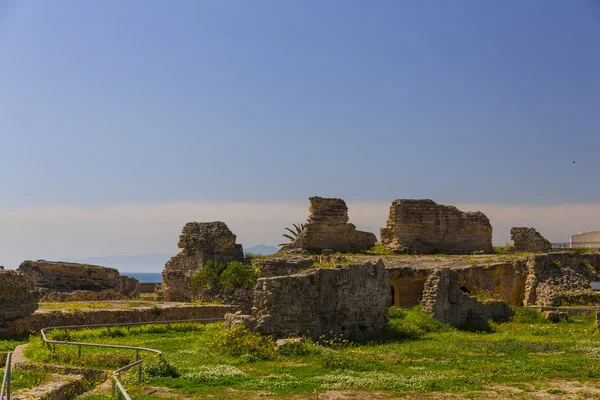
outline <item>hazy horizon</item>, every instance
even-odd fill
[[[287,241],[280,236],[285,232],[283,228],[293,223],[305,221],[308,216],[308,200],[304,203],[215,203],[199,202],[144,204],[130,204],[99,206],[55,206],[15,209],[0,209],[0,220],[2,224],[0,231],[0,264],[8,268],[15,268],[26,259],[62,260],[114,256],[135,256],[157,254],[176,254],[179,235],[186,222],[223,220],[237,237],[237,241],[247,248],[257,244],[274,245]],[[588,231],[598,230],[597,217],[600,213],[600,205],[588,204],[569,204],[549,206],[476,204],[453,204],[463,211],[483,211],[490,219],[493,229],[493,244],[498,245],[509,243],[509,229],[514,226],[532,226],[552,242],[567,242],[571,234]],[[348,202],[350,220],[358,229],[374,232],[379,239],[379,229],[385,226],[391,202]],[[140,270],[127,272],[144,272]]]
[[[398,198],[426,198],[467,211],[482,210],[492,221],[495,245],[508,242],[510,226],[533,226],[551,241],[567,241],[572,233],[600,230],[600,187],[598,180],[600,72],[600,4],[592,1],[533,0],[529,1],[450,1],[423,2],[339,0],[294,2],[266,0],[257,3],[240,1],[62,0],[32,2],[0,0],[0,154],[0,265],[14,267],[24,260],[177,253],[177,239],[185,222],[223,220],[245,246],[279,243],[285,227],[308,218],[308,196],[341,197],[349,204],[350,222],[379,236],[392,201]]]

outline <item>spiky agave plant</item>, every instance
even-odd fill
[[[290,240],[290,242],[293,242],[303,230],[305,226],[305,223],[296,223],[298,224],[293,224],[294,229],[293,229],[286,227],[285,229],[291,233],[289,234],[283,234],[282,236]],[[284,244],[280,244],[277,246],[284,246],[288,243],[282,243]]]

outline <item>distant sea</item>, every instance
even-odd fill
[[[122,275],[132,277],[136,279],[141,283],[162,283],[162,274],[160,273],[148,273],[124,272],[120,274]]]

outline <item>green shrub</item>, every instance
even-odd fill
[[[219,278],[219,285],[222,287],[233,287],[237,288],[244,287],[250,287],[255,285],[258,278],[258,272],[250,265],[239,262],[230,262],[222,272]]]
[[[252,362],[260,360],[269,360],[273,359],[275,355],[274,344],[273,340],[251,332],[244,326],[238,326],[226,332],[225,339],[221,344],[221,348],[232,356],[244,358],[245,361]]]
[[[500,246],[493,246],[494,254],[504,254],[502,255],[510,254],[514,252],[514,248],[509,244],[507,242],[507,244]]]
[[[204,265],[199,272],[194,275],[191,280],[191,284],[192,290],[197,291],[203,288],[211,287],[215,287],[219,285],[220,277],[222,273],[226,268],[227,264],[221,261],[213,260],[209,259]]]
[[[523,307],[512,307],[515,313],[512,319],[514,323],[515,322],[530,324],[535,323],[541,323],[545,322],[540,311],[538,309]]]
[[[208,260],[199,272],[192,277],[191,282],[192,290],[196,292],[205,288],[217,288],[232,287],[237,288],[250,287],[254,285],[258,278],[258,271],[255,270],[252,265],[236,261],[225,263],[221,261]]]
[[[144,367],[144,370],[147,375],[151,377],[160,377],[179,378],[180,374],[175,367],[166,361],[161,357],[157,363],[150,363]]]

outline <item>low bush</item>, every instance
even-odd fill
[[[221,349],[230,355],[236,357],[243,357],[244,361],[252,362],[260,360],[271,360],[275,358],[275,344],[273,340],[251,332],[244,326],[239,326],[228,330],[225,334],[224,341],[220,344]]]

